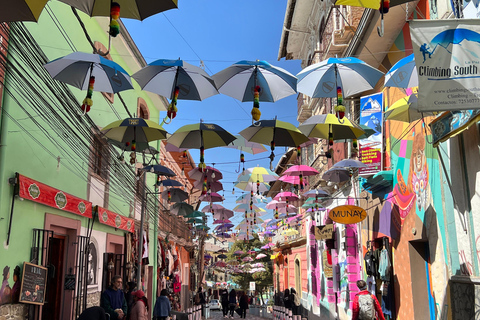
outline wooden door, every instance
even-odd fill
[[[49,269],[49,274],[47,280],[47,286],[45,303],[43,309],[43,319],[60,320],[61,318],[62,301],[64,269],[65,251],[65,237],[55,235],[49,242],[49,246],[48,251],[49,263],[47,266]]]

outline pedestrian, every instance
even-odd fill
[[[357,280],[357,286],[361,291],[358,293],[356,295],[353,302],[352,313],[352,320],[356,320],[360,319],[365,320],[372,320],[376,319],[381,320],[385,320],[381,307],[376,297],[367,290],[367,286],[366,282],[362,280]]]
[[[104,291],[101,295],[100,305],[110,317],[111,320],[123,319],[126,317],[128,309],[127,305],[122,288],[123,282],[121,276],[115,275],[112,279],[111,286]]]
[[[148,301],[146,297],[145,298],[145,293],[141,290],[137,290],[132,293],[134,299],[134,303],[132,309],[130,313],[130,320],[148,320]]]
[[[292,311],[293,315],[299,315],[299,306],[301,305],[301,301],[299,296],[294,288],[291,288],[290,291],[290,299],[292,307]]]
[[[241,296],[239,301],[240,313],[240,318],[246,318],[246,310],[249,308],[248,303],[248,298],[244,291],[243,293],[242,291]]]
[[[156,320],[166,320],[168,316],[169,318],[171,315],[171,305],[169,300],[167,296],[169,292],[165,289],[163,289],[160,294],[155,303],[155,306],[153,312],[153,319]]]
[[[234,312],[237,305],[237,300],[236,291],[233,289],[232,289],[229,294],[229,302],[230,318],[234,319]]]
[[[131,308],[132,309],[134,302],[134,298],[133,293],[136,289],[137,285],[136,282],[131,281],[127,283],[127,292],[125,293],[125,297],[127,304],[128,311],[126,320],[127,319],[128,320],[130,319]]]
[[[197,305],[201,306],[201,314],[203,318],[205,316],[204,311],[205,313],[203,306],[206,303],[205,294],[202,287],[199,287],[197,292],[195,296],[195,299],[194,304]]]
[[[223,317],[226,318],[228,317],[229,303],[229,299],[228,292],[225,288],[222,292],[221,297],[221,301]]]
[[[285,288],[283,300],[284,307],[290,310],[292,309],[292,303],[290,295],[290,292],[288,288],[286,290]]]

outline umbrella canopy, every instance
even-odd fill
[[[126,119],[114,121],[101,130],[107,138],[125,143],[128,142],[132,143],[133,141],[138,142],[147,142],[166,139],[168,134],[166,130],[164,130],[162,126],[152,121],[141,118],[126,118]]]
[[[236,199],[236,203],[247,203],[249,204],[251,200],[254,203],[265,203],[267,202],[266,198],[260,195],[254,193],[253,197],[249,192],[248,194],[244,194]]]
[[[223,268],[227,266],[227,264],[223,261],[218,261],[214,264],[216,267],[220,267]]]
[[[37,22],[39,17],[45,6],[48,0],[20,0],[22,1],[7,2],[3,3],[1,12],[0,13],[0,22],[30,21]]]
[[[220,219],[219,220],[215,220],[214,219],[213,224],[229,224],[232,222],[228,219]]]
[[[377,131],[370,127],[366,125],[362,124],[358,124],[358,125],[365,133],[357,138],[359,139],[357,140],[365,139],[376,133],[377,133]],[[352,124],[354,124],[353,122]]]
[[[249,262],[253,261],[253,258],[249,256],[246,257],[241,260],[245,262]]]
[[[175,88],[179,87],[177,99],[182,100],[203,100],[218,93],[217,89],[214,82],[204,70],[188,63],[182,60],[175,60],[159,59],[149,64],[131,76],[138,82],[142,89],[151,92],[161,95],[169,99],[173,99],[175,94]]]
[[[221,182],[217,181],[208,182],[207,180],[207,190],[209,190],[212,192],[217,192],[223,190],[223,186]],[[199,180],[195,182],[194,181],[193,187],[194,189],[201,190],[203,189],[203,181]]]
[[[217,204],[210,204],[202,208],[202,212],[217,212],[219,210],[227,210],[226,208],[221,205]]]
[[[177,0],[164,0],[160,1],[140,0],[116,0],[115,2],[119,3],[121,10],[121,17],[134,19],[143,20],[155,14],[171,9],[177,8]],[[97,16],[109,17],[111,8],[111,0],[59,0],[82,11],[92,17]]]
[[[167,179],[163,180],[157,181],[156,185],[158,186],[171,187],[183,187],[184,185],[178,181],[176,180],[170,179]]]
[[[198,149],[202,147],[205,149],[213,148],[221,146],[226,146],[236,139],[234,136],[220,126],[214,124],[202,122],[183,126],[174,132],[166,141],[180,148],[194,148]]]
[[[217,256],[217,258],[221,259],[225,259],[228,257],[224,254],[221,254]]]
[[[225,238],[231,238],[231,235],[229,233],[223,232],[218,232],[220,233],[216,233],[217,238],[218,237]]]
[[[200,196],[199,199],[200,201],[211,202],[222,202],[224,199],[224,197],[217,193],[213,192],[209,194],[208,193]]]
[[[243,212],[250,211],[258,213],[260,212],[264,212],[265,210],[254,205],[252,205],[252,210],[250,210],[250,205],[248,204],[239,204],[233,208],[233,211],[238,212]]]
[[[157,164],[155,165],[149,165],[142,168],[143,171],[154,173],[158,175],[170,177],[173,177],[177,175],[170,169],[168,167]]]
[[[256,193],[264,192],[270,190],[270,186],[268,184],[262,183],[261,183],[257,186],[256,182],[241,181],[237,183],[234,186],[242,190],[247,191],[252,191]]]
[[[178,202],[180,203],[175,203],[170,211],[174,214],[180,216],[186,216],[194,212],[193,206],[184,202]]]
[[[363,162],[353,159],[344,159],[334,164],[333,167],[353,168],[362,168],[367,167]]]
[[[206,215],[202,212],[198,211],[193,211],[193,212],[185,216],[185,218],[190,218],[203,217]]]
[[[236,139],[228,145],[225,147],[230,148],[232,148],[240,150],[242,152],[246,152],[252,154],[256,154],[261,153],[267,151],[267,149],[261,144],[253,142],[248,141],[243,137],[240,135],[235,135]]]
[[[310,176],[315,175],[319,173],[316,169],[306,165],[294,165],[283,172],[283,175],[290,176],[299,176],[301,175],[306,176]]]
[[[385,115],[385,120],[394,120],[411,123],[412,122],[424,118],[422,117],[431,116],[435,115],[431,112],[426,112],[422,113],[418,111],[418,94],[413,94],[399,100],[394,103],[386,110]]]
[[[203,224],[203,219],[195,218],[191,218],[187,220],[186,223],[191,224]]]
[[[181,189],[176,188],[172,188],[167,190],[166,190],[161,193],[161,197],[166,200],[168,200],[174,202],[181,202],[188,199],[189,195],[187,192]]]
[[[250,61],[242,60],[223,70],[217,73],[212,76],[220,93],[230,96],[242,102],[250,101],[254,101],[254,88],[258,85],[260,88],[259,101],[273,102],[296,93],[296,89],[297,81],[296,77],[285,70],[271,65],[265,61]]]
[[[210,230],[210,228],[204,225],[199,225],[195,226],[195,229],[197,230],[206,231]]]
[[[244,254],[244,251],[240,250],[238,250],[234,252],[233,255],[240,255]]]
[[[330,195],[329,193],[324,190],[320,188],[316,189],[313,189],[306,192],[301,195],[304,197],[329,197]]]
[[[146,142],[136,142],[134,148],[134,150],[132,150],[133,144],[129,142],[125,142],[125,143],[110,139],[108,139],[108,143],[113,145],[118,148],[124,151],[134,151],[146,154],[156,155],[160,152],[155,148],[151,146]]]
[[[322,179],[333,182],[338,183],[342,182],[347,181],[350,179],[350,174],[349,170],[342,168],[338,168],[332,167],[332,168],[328,170],[323,174]]]
[[[93,90],[96,91],[111,93],[116,93],[124,90],[133,89],[130,77],[126,71],[121,66],[114,62],[105,58],[98,54],[94,54],[79,52],[75,52],[65,56],[54,60],[44,65],[45,68],[52,77],[52,78],[71,85],[82,90],[89,89],[90,76],[94,76],[95,80]]]
[[[246,169],[244,173],[241,173],[238,177],[238,181],[244,181],[257,182],[255,181],[264,182],[269,182],[274,181],[278,179],[278,175],[272,171],[268,169],[263,167],[257,166],[258,167],[254,167]]]
[[[304,186],[308,185],[308,180],[303,178],[301,182],[299,176],[292,176],[284,175],[280,177],[279,178],[278,180],[287,183],[291,184],[300,185],[302,182],[302,186]]]
[[[382,76],[382,72],[370,66],[361,60],[356,58],[349,57],[347,58],[330,58],[321,62],[309,66],[297,74],[298,82],[297,87],[299,92],[303,93],[313,98],[328,97],[332,98],[337,97],[337,87],[342,88],[343,96],[349,97],[359,93],[373,89]]]
[[[345,116],[341,121],[333,114],[318,114],[320,115],[315,115],[309,118],[300,125],[299,126],[299,130],[309,137],[315,137],[325,139],[329,139],[329,134],[331,133],[334,140],[353,139],[357,139],[365,133],[358,125],[353,125]]]
[[[291,205],[286,205],[288,206],[280,207],[278,208],[278,212],[281,214],[297,214],[298,212],[297,208],[295,206]]]
[[[414,55],[413,53],[408,56],[400,60],[391,67],[389,71],[385,75],[385,79],[384,86],[388,87],[409,88],[418,86],[418,78],[417,69],[415,63]]]
[[[266,204],[266,209],[271,209],[282,208],[290,206],[289,204],[284,201],[273,200]]]
[[[263,120],[257,122],[241,131],[240,133],[246,140],[268,145],[273,141],[275,146],[284,146],[295,147],[303,143],[308,141],[308,139],[300,130],[290,123],[278,120]]]
[[[299,199],[297,195],[291,192],[285,191],[286,192],[281,192],[276,195],[273,199],[279,201],[294,201]]]
[[[190,178],[199,181],[203,183],[205,175],[207,178],[207,182],[210,181],[215,181],[219,180],[223,178],[223,174],[217,169],[209,166],[206,166],[204,170],[202,172],[198,167],[188,172],[189,179]]]

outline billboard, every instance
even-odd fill
[[[381,155],[383,151],[382,135],[383,119],[383,92],[371,95],[360,98],[360,124],[367,126],[375,131],[375,133],[364,139],[358,141],[359,151],[359,160],[363,162],[368,167],[359,169],[359,175],[371,175],[381,171]]]

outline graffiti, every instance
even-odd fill
[[[428,168],[425,153],[425,137],[421,125],[420,125],[415,128],[412,149],[412,154],[410,160],[410,170],[408,178],[408,186],[411,192],[415,193],[416,199],[417,209],[421,211],[426,209],[428,193],[427,189],[428,183]]]
[[[460,266],[460,270],[462,275],[466,275],[469,276],[473,274],[473,266],[471,262],[469,260],[468,262],[467,256],[464,250],[460,250],[459,252],[460,262],[461,260]]]

